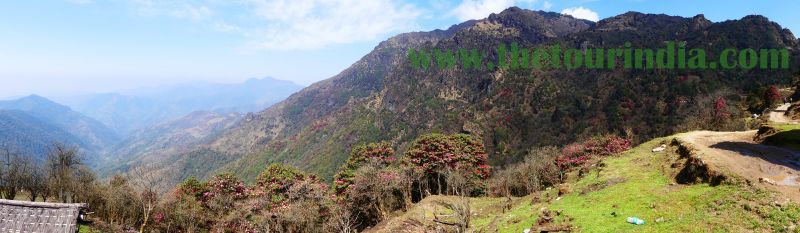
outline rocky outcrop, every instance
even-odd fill
[[[670,145],[677,147],[677,153],[680,157],[672,164],[672,168],[677,169],[678,171],[674,178],[677,183],[682,184],[708,183],[713,187],[729,180],[729,176],[724,174],[714,166],[703,161],[702,157],[697,152],[690,143],[685,142],[675,137]]]

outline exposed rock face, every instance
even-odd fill
[[[698,14],[692,18],[691,25],[692,25],[691,29],[694,30],[701,30],[706,28],[712,24],[712,22],[706,19],[703,14]]]

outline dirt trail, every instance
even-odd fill
[[[800,121],[796,120],[793,120],[786,116],[785,114],[791,104],[787,103],[782,105],[778,107],[774,110],[769,112],[769,121],[777,123],[787,123],[796,124]]]
[[[702,131],[697,131],[680,134],[677,137],[691,144],[699,151],[699,155],[703,161],[752,181],[758,185],[779,191],[796,202],[800,202],[800,184],[797,180],[800,176],[800,152],[784,148],[759,144],[753,141],[757,131],[752,129],[751,131],[728,132]],[[797,121],[789,119],[783,114],[790,105],[784,104],[769,114],[770,121],[778,123],[797,123]],[[759,178],[767,178],[775,182],[775,184],[759,182]]]

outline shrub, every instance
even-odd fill
[[[782,98],[782,96],[779,90],[776,86],[773,85],[769,86],[769,87],[764,94],[765,104],[765,108],[772,108],[777,106],[780,102]]]
[[[349,158],[334,177],[334,190],[337,195],[342,195],[353,182],[356,170],[366,163],[376,163],[383,167],[391,165],[394,161],[394,152],[389,143],[385,142],[379,143],[372,143],[355,147],[350,154]]]
[[[607,156],[623,152],[631,147],[631,141],[615,135],[607,135],[609,136],[595,137],[584,142],[569,144],[563,148],[560,156],[556,159],[556,163],[562,170],[567,169],[585,164],[588,160],[594,157],[600,157]]]
[[[263,197],[268,197],[272,205],[282,204],[288,197],[288,192],[291,187],[296,184],[307,179],[317,182],[317,177],[314,175],[307,175],[298,169],[288,165],[277,163],[271,165],[259,175],[256,181],[256,186],[253,195]]]
[[[224,197],[229,198],[233,200],[240,200],[246,198],[248,193],[248,189],[242,181],[232,174],[227,173],[215,176],[212,180],[207,183],[207,191],[203,195],[204,200],[210,200],[219,197]]]
[[[291,185],[285,194],[286,199],[273,208],[254,213],[251,223],[256,232],[322,232],[326,218],[330,218],[330,210],[333,203],[331,197],[327,192],[330,188],[316,179],[302,179]],[[254,199],[251,205],[258,206],[261,199]]]
[[[377,166],[374,164],[367,164],[357,169],[354,175],[353,182],[343,194],[343,200],[339,203],[346,206],[357,223],[356,228],[361,229],[373,225],[387,218],[391,212],[404,208],[407,195],[406,188],[410,181],[402,170],[396,167],[385,167]]]
[[[414,171],[422,176],[417,178],[420,193],[425,192],[439,194],[452,193],[453,190],[448,190],[447,183],[442,179],[447,173],[457,171],[464,175],[466,179],[485,180],[491,175],[491,167],[487,164],[488,158],[482,143],[465,134],[446,135],[440,134],[429,134],[422,136],[412,143],[405,155],[403,163],[406,168]],[[472,193],[481,190],[473,190]]]
[[[560,181],[560,173],[559,168],[556,164],[556,159],[560,154],[559,148],[553,147],[533,148],[524,159],[523,162],[509,166],[505,169],[499,170],[489,181],[492,196],[524,196],[534,192],[556,184]]]
[[[333,190],[341,206],[338,210],[339,214],[344,214],[348,218],[332,217],[328,226],[340,229],[361,229],[373,225],[386,218],[390,212],[406,207],[406,200],[410,200],[408,188],[410,180],[404,171],[395,166],[394,152],[388,143],[382,142],[357,146],[352,151],[348,159],[336,175]]]

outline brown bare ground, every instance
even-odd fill
[[[710,164],[719,169],[745,179],[758,186],[778,191],[787,197],[797,202],[800,201],[800,185],[797,180],[800,175],[800,153],[789,149],[758,144],[753,141],[756,131],[729,132],[697,131],[677,135],[681,140],[692,145],[703,162]],[[768,178],[776,182],[775,185],[759,182],[759,178]]]
[[[791,104],[789,103],[782,105],[771,111],[770,110],[769,117],[769,121],[777,123],[797,124],[799,120],[794,120],[787,116],[786,113]]]

